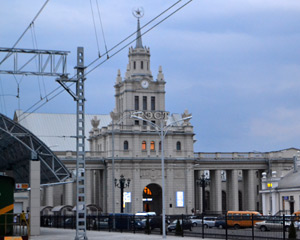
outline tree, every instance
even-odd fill
[[[290,225],[289,230],[288,239],[296,239],[297,237],[296,231],[293,220]]]
[[[182,228],[179,220],[177,220],[175,232],[175,235],[179,235],[177,236],[182,235]]]

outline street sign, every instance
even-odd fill
[[[29,188],[29,184],[23,183],[17,183],[15,188],[18,189],[28,189]]]

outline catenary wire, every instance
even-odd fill
[[[140,35],[142,36],[144,35],[160,24],[180,10],[187,5],[193,1],[194,0],[189,0],[189,1],[182,5],[166,17],[157,23],[149,29],[142,34]],[[46,99],[48,100],[37,107],[31,112],[29,113],[27,112],[25,117],[24,118],[20,118],[20,122],[21,121],[34,112],[59,95],[63,92],[64,92],[64,89],[60,91],[52,97],[48,99]],[[144,28],[160,16],[166,12],[177,4],[183,0],[179,0],[179,1],[175,3],[156,17],[151,20],[143,26],[140,29]],[[107,52],[102,55],[101,57],[107,54],[117,47],[118,46],[127,40],[137,32],[136,30],[135,32],[117,44],[113,47]],[[112,54],[110,57],[111,58],[123,50],[136,40],[138,38],[136,38],[130,42]],[[92,72],[93,71],[107,61],[109,58],[107,58],[94,67],[89,71],[85,74],[85,76]],[[52,91],[46,96],[48,96],[55,92],[61,88],[61,86],[59,86]],[[33,107],[40,103],[43,99],[37,102],[32,106],[25,111],[30,111]],[[90,66],[96,62],[100,58],[97,58],[89,64],[86,68],[90,67]],[[74,82],[67,86],[70,87],[76,83]],[[20,117],[26,113],[24,111],[24,113],[20,115]],[[77,76],[75,74],[73,77]]]
[[[94,13],[92,4],[92,0],[90,0],[90,5],[92,16],[93,23],[95,34],[97,47],[98,49],[98,58],[101,54],[100,53],[100,49],[99,44],[98,35],[96,27]]]
[[[25,34],[29,29],[34,22],[43,10],[49,1],[50,0],[46,0],[46,1],[30,23],[29,25],[21,35],[12,47],[13,48],[17,47],[16,46],[19,42],[24,36]],[[9,57],[13,54],[11,53],[7,53],[7,55],[1,60],[0,65]]]
[[[98,2],[98,0],[96,0],[97,9],[98,13],[98,16],[101,28],[102,34],[103,39],[105,47],[105,51],[108,52],[107,47],[106,41],[104,33],[104,30],[101,17],[100,10]],[[107,55],[107,59],[109,57],[108,53]],[[99,51],[99,55],[100,57],[100,53]]]

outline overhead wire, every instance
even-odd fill
[[[157,23],[143,33],[142,32],[141,37],[152,30],[154,28],[160,24],[173,15],[188,4],[194,0],[190,0],[177,9]],[[135,39],[129,42],[129,43],[125,45],[117,51],[110,56],[110,58],[114,56],[126,48],[131,44],[137,40]],[[85,73],[85,77],[86,76],[100,66],[108,60],[107,58],[100,63],[94,67],[89,71]]]
[[[189,1],[179,7],[166,17],[154,25],[142,34],[140,35],[142,36],[144,35],[160,24],[180,10],[187,5],[193,1],[194,0],[189,0]],[[107,51],[102,55],[94,60],[89,64],[85,67],[87,68],[90,67],[102,57],[110,52],[116,48],[127,40],[135,34],[138,32],[136,31],[134,32]],[[135,38],[127,44],[115,52],[108,58],[107,58],[98,64],[89,71],[85,73],[85,76],[92,72],[93,71],[104,63],[109,59],[117,54],[123,50],[136,40],[138,38]],[[178,1],[165,10],[140,28],[141,29],[145,28],[147,26],[161,16],[175,6],[180,2],[184,0],[178,0]],[[63,92],[64,92],[64,89],[60,91],[52,97],[47,99],[48,100],[37,107],[31,112],[27,112],[26,115],[25,117],[20,119],[20,121],[24,119],[31,114],[59,95]],[[47,96],[48,97],[55,92],[61,88],[61,86],[58,86],[58,87],[51,91]],[[28,111],[44,100],[40,100],[25,111],[27,111]],[[76,83],[74,82],[70,84],[67,86],[70,87]],[[77,75],[75,74],[72,78],[73,78]],[[21,116],[25,114],[25,112],[24,113],[19,116]]]
[[[24,36],[26,32],[30,29],[31,26],[43,10],[49,1],[50,0],[46,0],[46,1],[38,12],[30,23],[29,25],[21,35],[12,47],[13,48],[17,47],[16,46],[19,42]],[[0,65],[9,57],[12,55],[11,51],[10,53],[6,53],[8,54],[1,60]]]
[[[107,52],[108,52],[107,47],[106,41],[104,33],[104,30],[101,17],[100,10],[98,2],[98,0],[96,0],[96,3],[98,12],[98,16],[101,28],[102,34],[103,39],[105,47],[105,50],[107,54],[107,58],[109,58],[109,56]]]
[[[90,4],[92,16],[94,29],[95,33],[97,47],[98,49],[98,57],[99,57],[101,56],[100,51],[98,36],[97,30],[95,22],[94,11],[93,12],[92,0],[90,0]]]

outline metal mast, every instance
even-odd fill
[[[77,79],[76,86],[77,108],[77,137],[76,142],[77,154],[77,158],[76,175],[77,173],[76,182],[77,193],[76,208],[76,235],[75,240],[83,239],[87,239],[86,232],[86,221],[85,182],[85,109],[84,84],[85,79],[84,76],[84,51],[83,47],[78,47],[77,52]]]

